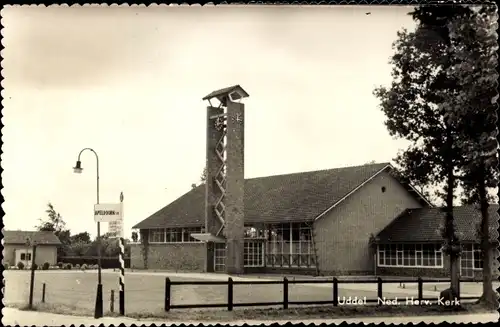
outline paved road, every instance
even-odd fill
[[[169,322],[154,320],[137,320],[129,318],[121,318],[107,317],[96,320],[91,317],[70,316],[39,312],[21,311],[10,308],[2,308],[2,324],[8,326],[18,325],[23,326],[38,326],[87,325],[96,325],[100,324],[109,325],[125,324],[126,326],[146,324],[154,324],[159,325],[164,323],[168,325],[175,324],[195,324],[204,323],[201,321],[187,321],[177,322],[173,321]],[[339,324],[344,321],[351,323],[384,323],[388,324],[393,323],[397,324],[404,323],[439,323],[443,322],[454,323],[476,323],[499,322],[499,313],[488,313],[486,314],[456,315],[438,316],[402,317],[372,317],[337,319],[307,319],[296,321],[289,321],[293,323],[318,324],[324,323],[331,324]],[[241,325],[245,324],[254,325],[274,323],[284,324],[290,320],[262,321],[251,320],[247,321],[232,321],[230,325]],[[210,321],[210,324],[218,323]],[[219,322],[223,324],[228,322]]]

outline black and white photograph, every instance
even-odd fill
[[[4,5],[1,10],[2,32],[2,241],[2,325],[15,326],[230,324],[234,325],[352,323],[475,323],[498,322],[500,284],[497,113],[498,9],[493,3],[478,4],[346,5],[109,5],[105,4],[32,6]]]

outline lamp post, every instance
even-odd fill
[[[103,317],[103,297],[102,290],[101,267],[101,251],[100,228],[100,222],[97,222],[97,240],[98,262],[98,281],[94,316],[96,319]],[[96,158],[97,167],[96,171],[97,171],[96,179],[97,183],[97,204],[99,204],[99,159],[97,153],[93,149],[89,148],[85,148],[80,151],[75,167],[73,167],[74,173],[81,173],[83,169],[81,166],[81,162],[80,158],[82,153],[86,150],[93,152]]]

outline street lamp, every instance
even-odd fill
[[[100,229],[100,222],[97,222],[97,240],[98,262],[98,281],[94,316],[96,319],[103,317],[103,294],[102,290],[101,267],[101,252]],[[82,153],[86,150],[93,152],[96,158],[97,166],[97,179],[96,177],[97,185],[97,204],[99,204],[99,161],[97,153],[93,149],[89,148],[85,148],[80,151],[75,167],[73,167],[74,173],[80,173],[84,170],[81,166],[81,162],[80,158]]]

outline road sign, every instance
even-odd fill
[[[116,204],[95,204],[94,207],[94,218],[95,222],[109,222],[119,220],[121,220],[122,214],[122,207],[120,203]]]

